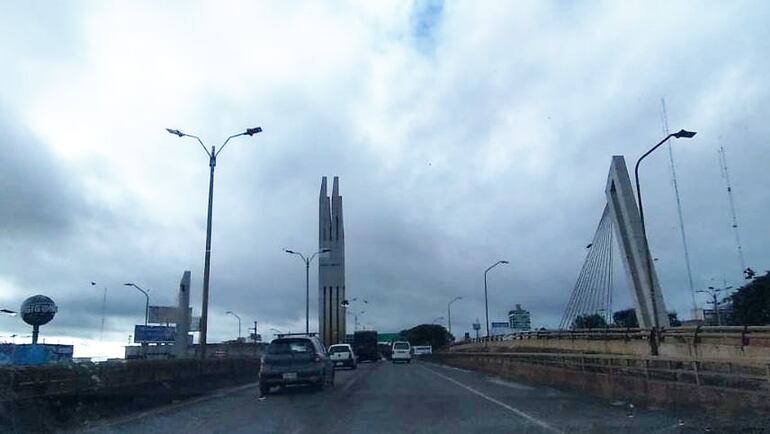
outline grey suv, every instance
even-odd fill
[[[310,385],[319,390],[334,384],[335,372],[331,361],[323,345],[317,337],[304,335],[283,335],[271,342],[262,357],[259,379],[260,391],[263,396],[268,394],[272,386],[303,385]]]

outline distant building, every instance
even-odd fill
[[[527,331],[531,330],[531,323],[530,312],[524,309],[522,309],[520,304],[516,304],[516,309],[509,311],[508,317],[509,321],[509,327],[516,331]]]

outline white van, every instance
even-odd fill
[[[411,351],[411,347],[409,342],[403,341],[395,341],[392,346],[392,352],[391,359],[393,363],[402,362],[411,363],[412,356]]]

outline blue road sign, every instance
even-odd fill
[[[175,340],[175,336],[176,326],[155,326],[135,325],[134,338],[134,343],[173,343]]]

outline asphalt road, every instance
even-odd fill
[[[90,431],[100,433],[365,433],[456,433],[644,432],[705,432],[709,423],[702,414],[675,414],[670,411],[637,409],[626,403],[614,403],[542,387],[533,387],[505,381],[479,373],[427,363],[393,364],[383,361],[378,363],[360,364],[358,369],[337,371],[335,387],[321,392],[300,388],[280,390],[261,399],[256,384],[215,392],[209,396],[168,406],[115,421]]]

